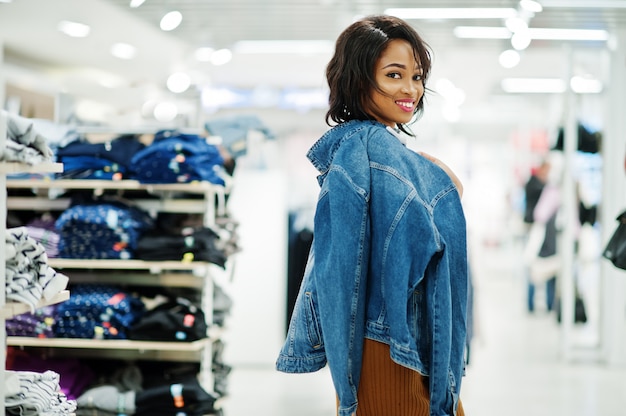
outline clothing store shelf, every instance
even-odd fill
[[[63,171],[63,164],[59,163],[45,162],[34,165],[30,165],[18,162],[2,162],[0,165],[0,172],[5,174],[20,173],[57,173]],[[9,181],[7,179],[7,184]]]
[[[61,338],[44,338],[7,336],[7,346],[47,349],[50,354],[61,356],[65,356],[69,354],[73,357],[93,357],[115,359],[169,360],[174,361],[198,361],[203,350],[210,347],[214,339],[210,337],[191,342],[142,341],[123,339],[101,339]]]
[[[45,178],[23,179],[14,179],[7,178],[7,188],[27,188],[48,189],[52,188],[65,189],[108,190],[144,190],[148,192],[177,192],[203,194],[210,192],[223,191],[223,186],[204,181],[200,181],[184,183],[146,184],[135,180],[125,179],[121,180],[75,179],[57,179]],[[8,164],[9,166],[4,169],[10,169],[13,164]],[[17,170],[16,172],[26,172],[23,170]],[[41,172],[41,170],[34,170],[34,172]]]
[[[110,259],[78,259],[56,258],[49,258],[48,261],[50,265],[56,269],[87,269],[110,270],[144,270],[156,274],[166,271],[184,271],[196,273],[199,276],[205,276],[211,263],[194,261],[190,262],[170,260],[160,261],[148,261],[133,259],[126,260]]]
[[[30,306],[24,303],[18,302],[8,301],[4,306],[0,312],[1,312],[3,318],[8,319],[20,314],[22,314],[31,311]],[[70,296],[69,290],[63,290],[58,293],[48,300],[41,300],[35,307],[35,309],[50,305],[56,304],[68,300]]]
[[[147,199],[133,198],[132,203],[147,212],[157,212],[179,213],[181,212],[197,214],[202,214],[206,212],[206,204],[203,200],[189,199]],[[52,199],[48,197],[25,197],[11,196],[7,202],[7,209],[12,210],[24,210],[47,211],[53,210],[62,211],[70,207],[71,202],[70,198],[61,197]]]
[[[120,273],[120,270],[81,270],[77,269],[71,271],[71,279],[73,283],[90,284],[103,283],[117,285],[127,285],[149,287],[168,287],[198,289],[202,289],[207,277],[206,275],[197,275],[187,272],[182,273],[178,272],[164,272],[157,274],[150,273],[149,271],[139,271],[135,273],[127,272]]]

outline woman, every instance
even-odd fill
[[[339,416],[419,416],[463,415],[459,394],[464,365],[468,276],[465,221],[460,200],[462,187],[456,176],[442,163],[430,156],[416,153],[405,147],[402,134],[411,134],[406,126],[423,110],[425,83],[431,68],[431,57],[428,47],[406,22],[390,16],[371,16],[351,24],[337,39],[335,53],[326,70],[330,93],[326,122],[336,124],[313,145],[307,156],[319,172],[320,193],[316,208],[313,243],[286,340],[277,361],[277,370],[292,373],[313,372],[328,364],[336,391]]]

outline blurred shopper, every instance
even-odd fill
[[[524,222],[528,225],[525,257],[528,265],[527,272],[528,281],[527,286],[527,310],[532,313],[535,309],[536,284],[545,284],[546,307],[548,311],[553,310],[556,285],[556,276],[551,273],[556,261],[556,211],[558,206],[550,206],[547,218],[542,209],[541,214],[541,221],[536,223],[535,218],[535,210],[548,181],[550,172],[550,162],[546,159],[532,172],[525,186],[525,201]],[[553,202],[555,195],[553,189],[543,198]]]
[[[407,126],[423,111],[425,86],[431,69],[431,52],[418,33],[405,21],[389,16],[370,16],[351,24],[338,38],[335,52],[326,70],[330,93],[326,122],[334,126],[319,139],[308,152],[308,157],[319,172],[318,181],[321,188],[315,214],[313,243],[285,342],[277,361],[277,370],[292,373],[314,372],[328,364],[337,396],[337,415],[342,416],[435,416],[464,414],[459,396],[465,361],[468,273],[465,219],[461,203],[462,186],[455,174],[444,164],[432,156],[414,152],[405,146],[406,135],[413,136]]]

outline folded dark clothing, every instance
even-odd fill
[[[207,337],[207,326],[204,312],[190,301],[181,297],[177,298],[160,305],[153,309],[148,311],[130,328],[129,335],[129,339],[140,340],[171,341],[179,341],[188,342],[198,340]]]
[[[188,416],[200,416],[213,413],[215,409],[216,396],[205,391],[196,378],[177,383],[158,386],[137,392],[135,401],[136,407],[135,415],[142,416],[166,415],[173,416],[179,414],[184,414]]]
[[[86,140],[75,140],[63,147],[59,147],[56,151],[56,157],[59,162],[65,163],[67,157],[78,156],[88,156],[94,159],[102,159],[113,162],[125,168],[129,167],[134,154],[146,147],[139,139],[137,135],[121,135],[110,141],[99,143],[92,143]]]
[[[213,263],[221,267],[225,267],[226,255],[223,251],[216,246],[219,237],[211,228],[202,227],[193,229],[183,229],[182,234],[166,234],[161,230],[151,230],[146,232],[139,238],[135,252],[135,257],[144,260],[168,260],[191,261],[205,261]]]

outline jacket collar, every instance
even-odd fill
[[[354,136],[354,134],[365,129],[378,127],[384,129],[385,127],[381,122],[370,120],[352,120],[337,125],[326,132],[310,149],[307,154],[307,157],[318,171],[323,174],[328,171],[333,160],[335,153],[342,143]]]

